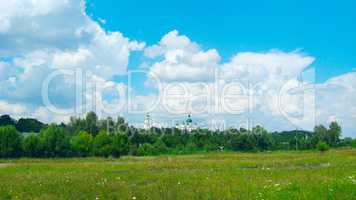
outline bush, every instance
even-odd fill
[[[233,135],[233,137],[231,139],[231,146],[233,151],[256,151],[257,149],[257,137],[254,137],[257,135],[253,134],[243,133],[244,134],[237,135]]]
[[[184,150],[187,152],[194,152],[198,151],[198,148],[194,142],[188,142],[185,146]]]
[[[316,146],[317,150],[321,151],[319,152],[324,152],[328,150],[329,150],[330,147],[329,146],[326,142],[322,141],[319,141]]]
[[[151,144],[146,143],[141,145],[140,145],[138,149],[138,154],[139,156],[143,156],[156,155],[157,153],[155,149]]]
[[[127,155],[129,151],[129,146],[128,139],[127,135],[125,135],[117,133],[113,137],[113,156],[118,157],[125,155]]]
[[[95,136],[94,141],[94,153],[96,156],[100,156],[109,157],[111,154],[112,156],[113,146],[113,142],[112,137],[105,132],[106,131],[102,131],[97,135]]]
[[[34,132],[39,133],[40,131],[44,126],[44,124],[36,119],[26,118],[22,118],[20,119],[19,119],[16,125],[17,130],[23,133],[24,132]]]
[[[351,146],[352,148],[356,148],[356,140],[355,138],[352,142]]]
[[[82,156],[86,156],[90,155],[92,151],[93,139],[92,135],[91,135],[85,131],[80,131],[76,136],[72,137],[71,142],[70,140],[71,148],[74,151],[75,155]]]
[[[70,151],[70,146],[69,135],[65,130],[65,129],[56,125],[51,125],[41,131],[40,136],[41,141],[43,145],[43,152],[45,156],[50,157],[57,157],[68,156]]]
[[[42,150],[42,144],[40,139],[39,136],[33,133],[24,138],[23,147],[24,153],[26,156],[33,157],[37,157],[41,156]]]
[[[8,115],[3,115],[1,116],[0,117],[0,126],[10,126],[8,125],[14,126],[16,125],[16,121]]]
[[[6,126],[0,127],[0,157],[16,157],[21,155],[22,151],[22,146],[21,141],[22,143],[22,138],[20,134],[16,129],[14,126],[10,125]]]
[[[204,150],[204,151],[208,152],[213,151],[217,151],[219,147],[218,146],[217,144],[212,143],[209,143],[205,144],[203,148]]]
[[[158,152],[160,154],[164,154],[168,152],[168,148],[165,144],[161,139],[157,139],[157,140],[153,145],[157,153]]]
[[[134,156],[138,156],[138,147],[135,145],[129,145],[129,150],[128,154]]]

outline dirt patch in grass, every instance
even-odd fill
[[[330,163],[311,163],[307,164],[292,165],[280,166],[264,166],[260,167],[256,166],[243,166],[239,168],[242,170],[267,170],[284,169],[299,169],[297,168],[304,169],[312,169],[325,168],[330,167]]]
[[[12,164],[6,163],[0,163],[0,168],[5,168],[11,165]]]

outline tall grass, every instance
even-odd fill
[[[356,199],[356,150],[334,150],[324,153],[310,151],[304,152],[229,153],[215,153],[180,156],[134,157],[123,157],[119,159],[89,158],[49,159],[34,159],[0,160],[0,199],[138,199],[276,199]]]

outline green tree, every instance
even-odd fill
[[[195,143],[191,141],[192,142],[189,142],[185,145],[184,150],[189,153],[198,151],[198,148]]]
[[[20,134],[13,125],[9,125],[7,126],[0,127],[0,157],[16,157],[21,155],[22,151],[22,138]]]
[[[75,117],[70,117],[70,121],[68,125],[69,129],[69,131],[70,131],[75,134],[79,133],[81,131],[86,129],[86,123],[85,119],[83,119]]]
[[[254,135],[250,133],[246,132],[247,133],[244,133],[236,135],[236,134],[231,137],[231,144],[232,150],[237,151],[257,151],[256,139]]]
[[[206,152],[213,151],[217,151],[219,149],[218,144],[214,143],[206,143],[203,148]]]
[[[320,141],[328,142],[328,131],[326,127],[322,125],[318,125],[320,126],[315,126],[314,130],[313,139],[312,137],[312,142],[316,147],[316,144]]]
[[[341,141],[338,143],[338,146],[343,147],[351,147],[352,145],[353,139],[349,137],[347,137],[339,140]]]
[[[330,147],[329,146],[325,141],[319,141],[316,146],[317,150],[321,151],[319,152],[324,152],[328,150],[329,150]]]
[[[71,148],[77,156],[87,156],[91,154],[93,145],[93,139],[92,135],[91,135],[85,131],[80,131],[77,135],[73,136],[70,141],[71,147]]]
[[[85,124],[86,126],[85,130],[93,136],[96,136],[99,130],[98,125],[97,127],[98,119],[98,118],[95,112],[91,112],[87,113],[85,120]]]
[[[125,121],[125,119],[123,118],[124,117],[118,116],[115,126],[118,131],[122,132],[127,133],[128,129],[129,131],[128,125]]]
[[[16,125],[17,130],[21,132],[34,132],[38,133],[44,126],[44,124],[36,119],[28,118],[22,118],[20,119],[19,119]]]
[[[106,133],[106,131],[100,131],[98,135],[95,136],[94,141],[94,154],[97,156],[102,156],[107,157],[111,155],[112,155],[113,149],[113,141],[111,136]]]
[[[255,139],[257,144],[257,148],[262,151],[264,150],[268,150],[272,149],[273,145],[273,140],[272,136],[268,133],[266,129],[265,129],[261,126],[257,126],[252,129],[252,135],[253,135]]]
[[[356,139],[353,139],[352,144],[351,142],[351,147],[354,148],[356,148]]]
[[[99,131],[107,131],[107,132],[112,134],[113,133],[114,133],[116,126],[115,128],[115,123],[111,117],[107,117],[106,119],[99,120],[98,123],[98,127]]]
[[[128,154],[133,156],[137,156],[138,154],[138,149],[137,145],[133,144],[129,145],[129,150]]]
[[[118,157],[125,155],[127,155],[129,151],[129,142],[127,135],[117,133],[111,137],[113,137],[113,156]]]
[[[139,156],[143,156],[156,155],[157,153],[157,152],[154,147],[150,144],[146,143],[142,144],[141,144],[138,149],[138,154]]]
[[[17,122],[13,119],[8,115],[4,115],[0,116],[0,126],[5,126],[10,125],[15,126],[16,123]]]
[[[156,152],[160,154],[163,154],[168,152],[168,148],[162,140],[163,139],[158,138],[154,144],[153,145],[155,149]]]
[[[334,146],[338,146],[337,145],[340,140],[340,138],[342,130],[340,126],[337,122],[331,122],[329,126],[328,134],[329,142],[330,145],[336,147]]]
[[[38,157],[42,155],[42,144],[39,135],[34,133],[31,133],[31,134],[24,138],[23,145],[24,154],[27,156],[32,157]]]
[[[54,124],[52,124],[46,128],[41,131],[40,136],[42,141],[43,147],[44,155],[48,157],[57,157],[68,156],[70,152],[70,146],[68,134],[65,129]]]

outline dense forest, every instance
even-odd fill
[[[81,157],[88,156],[119,157],[125,155],[144,156],[149,155],[172,154],[186,154],[198,152],[223,151],[233,151],[250,152],[280,150],[301,150],[314,149],[325,150],[330,147],[334,148],[345,147],[356,147],[356,139],[348,138],[341,139],[342,130],[337,122],[333,122],[327,127],[321,125],[315,127],[313,132],[303,131],[298,130],[281,132],[269,132],[264,128],[260,126],[255,126],[252,130],[240,129],[217,130],[197,129],[190,132],[173,128],[152,128],[148,130],[136,128],[128,125],[122,117],[118,117],[115,121],[111,118],[99,119],[94,112],[89,112],[84,118],[72,117],[68,124],[45,124],[35,119],[23,118],[16,120],[7,115],[0,116],[0,157],[5,158],[19,157],[23,156],[30,157]]]

